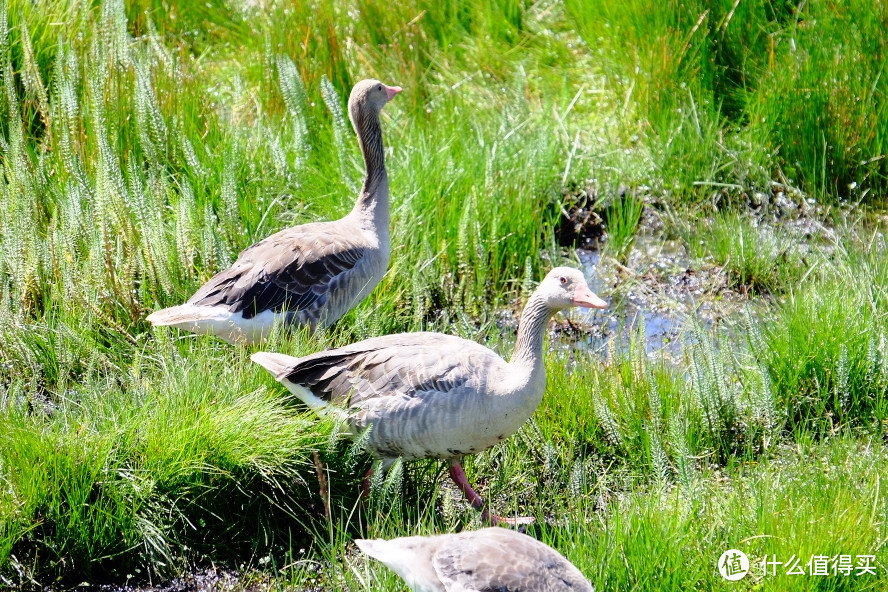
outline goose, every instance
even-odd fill
[[[146,318],[155,326],[173,326],[195,333],[215,335],[231,343],[260,344],[269,334],[275,322],[280,319],[291,325],[307,326],[312,330],[329,326],[366,297],[381,280],[387,269],[390,257],[389,212],[389,187],[379,115],[382,108],[403,89],[369,79],[357,83],[350,94],[348,110],[365,161],[366,175],[360,193],[351,212],[339,220],[304,224],[280,231],[242,251],[233,265],[217,274],[199,289],[185,304],[156,311]]]
[[[521,315],[516,344],[509,363],[483,345],[457,337],[433,332],[402,333],[378,337],[299,358],[278,353],[256,352],[250,358],[267,370],[293,394],[321,415],[332,415],[348,423],[348,433],[361,437],[369,453],[382,460],[381,471],[387,470],[399,457],[405,459],[436,458],[448,461],[451,478],[472,506],[482,511],[482,520],[494,523],[529,523],[533,519],[508,519],[490,515],[481,497],[473,490],[460,463],[462,456],[480,452],[511,436],[535,412],[546,390],[546,376],[543,355],[543,336],[549,320],[557,311],[571,307],[606,308],[608,304],[590,290],[580,270],[560,266],[550,271],[530,297]]]
[[[557,551],[529,536],[510,529],[493,527],[453,534],[405,537],[388,540],[378,539],[359,539],[354,542],[366,554],[380,561],[397,573],[413,592],[501,591],[518,592],[593,592],[593,588],[580,571]]]

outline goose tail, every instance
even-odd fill
[[[155,326],[182,326],[197,323],[202,320],[207,320],[211,315],[205,310],[201,308],[188,305],[181,305],[162,309],[154,312],[145,318]]]
[[[285,354],[269,352],[258,352],[251,355],[251,360],[264,368],[275,377],[276,380],[283,382],[287,374],[292,371],[293,367],[298,363],[299,359]]]
[[[331,416],[338,420],[343,421],[348,420],[348,413],[334,405],[328,400],[320,398],[304,385],[298,384],[288,379],[289,374],[291,374],[295,365],[299,364],[299,358],[279,353],[265,352],[258,352],[251,355],[251,360],[264,368],[270,373],[293,394],[322,417]]]
[[[241,313],[234,313],[223,307],[193,305],[187,303],[182,305],[165,308],[154,312],[145,318],[155,326],[170,326],[198,334],[212,334],[232,344],[255,344],[265,339],[271,331],[274,322],[273,313],[265,312],[251,319],[245,319]]]

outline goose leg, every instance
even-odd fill
[[[496,515],[490,513],[483,500],[474,490],[469,483],[461,464],[458,460],[453,460],[450,464],[449,474],[451,478],[473,507],[482,511],[482,520],[496,526],[506,525],[513,526],[530,524],[536,521],[533,517],[529,517],[509,518]]]
[[[374,472],[372,466],[365,474],[361,487],[360,499],[364,502],[370,499],[371,489],[371,479]]]

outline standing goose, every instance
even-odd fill
[[[371,453],[382,459],[383,471],[397,459],[439,458],[449,461],[451,478],[474,507],[483,510],[483,519],[495,523],[511,521],[490,515],[481,497],[471,488],[460,462],[461,456],[482,451],[512,435],[535,412],[545,392],[546,378],[543,356],[543,333],[553,313],[571,307],[606,308],[607,304],[589,289],[581,272],[563,266],[551,270],[528,300],[520,320],[516,345],[509,363],[484,346],[458,337],[432,332],[406,333],[383,336],[300,358],[275,353],[259,352],[251,357],[311,408],[347,419],[354,437],[372,427],[363,440]]]
[[[533,592],[593,592],[593,588],[580,571],[558,552],[527,535],[509,529],[493,527],[453,534],[407,537],[388,540],[376,539],[372,540],[360,539],[354,541],[363,552],[385,564],[399,575],[413,592],[461,592],[484,591]]]
[[[234,264],[211,278],[185,304],[156,311],[146,318],[155,326],[173,326],[196,333],[213,334],[229,342],[259,343],[266,338],[278,317],[293,325],[306,325],[313,329],[330,325],[367,296],[384,276],[390,259],[389,213],[389,188],[379,116],[381,110],[402,88],[386,86],[377,80],[363,80],[353,87],[347,108],[366,164],[366,176],[355,206],[349,214],[340,220],[305,224],[283,230],[243,250]]]

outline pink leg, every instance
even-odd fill
[[[450,466],[449,474],[456,485],[462,491],[466,498],[473,507],[480,510],[484,508],[484,503],[482,499],[473,489],[469,483],[463,469],[458,461],[453,461]],[[485,508],[484,513],[488,512]]]
[[[490,513],[483,500],[472,488],[459,461],[453,460],[450,465],[449,474],[454,482],[472,506],[477,509],[482,510],[482,520],[493,525],[510,525],[510,526],[530,524],[536,521],[533,517],[510,518],[501,517]]]

